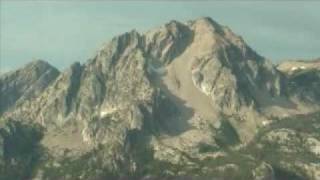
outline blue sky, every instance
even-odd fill
[[[73,1],[69,0],[51,1],[6,1],[0,0],[0,51],[1,71],[14,69],[34,59],[43,59],[60,69],[66,68],[73,62],[77,61],[84,62],[95,54],[101,45],[110,40],[113,36],[135,29],[142,32],[165,23],[173,19],[183,21],[194,19],[203,16],[209,16],[222,25],[227,25],[235,32],[243,37],[252,48],[262,55],[276,62],[282,59],[302,58],[307,59],[320,57],[320,2],[312,1],[305,2],[301,1],[284,1],[280,2],[254,1],[230,1],[226,2],[220,1],[180,1],[176,2],[164,1],[153,2],[147,1],[123,1],[119,2],[111,1]]]

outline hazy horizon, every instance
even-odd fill
[[[47,1],[43,2],[31,1],[0,1],[0,38],[0,49],[1,71],[5,71],[15,69],[35,59],[43,59],[60,69],[64,69],[76,61],[84,62],[95,54],[98,49],[116,35],[135,29],[142,32],[166,23],[173,19],[183,22],[205,16],[210,17],[219,23],[230,27],[236,34],[241,35],[248,44],[260,54],[272,60],[276,63],[283,59],[309,59],[320,57],[320,43],[319,38],[320,26],[318,22],[320,16],[317,12],[320,2],[300,2],[296,1],[270,2],[245,1],[239,2],[206,1],[198,2],[171,2],[167,1],[155,2],[139,1],[133,2],[125,1],[119,2],[107,1],[83,1],[79,2],[71,1]]]

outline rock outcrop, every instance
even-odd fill
[[[289,65],[276,66],[249,47],[241,37],[233,33],[230,29],[215,22],[209,18],[202,18],[184,23],[173,21],[143,34],[133,31],[118,36],[102,47],[94,57],[84,64],[76,63],[61,73],[39,61],[8,75],[1,76],[1,96],[7,96],[1,109],[3,121],[36,124],[44,128],[40,144],[45,150],[41,156],[45,159],[36,169],[34,177],[41,179],[99,179],[107,177],[130,176],[213,176],[232,179],[277,179],[280,168],[290,171],[296,168],[302,171],[311,164],[299,161],[301,166],[287,167],[287,158],[280,163],[260,156],[266,144],[276,143],[280,150],[272,153],[298,153],[302,150],[293,146],[300,144],[301,138],[295,131],[282,124],[298,114],[306,114],[319,111],[320,96],[318,90],[320,81],[319,70],[315,69],[305,72],[287,72]],[[303,150],[318,158],[318,137],[309,132],[304,138],[307,142]],[[316,166],[312,170],[308,168],[308,178],[317,173]],[[268,129],[278,124],[282,128]],[[35,71],[37,75],[26,75]],[[316,127],[318,122],[314,122],[312,128]],[[11,85],[12,80],[18,82]]]
[[[320,95],[320,90],[319,92],[320,84],[320,58],[315,60],[303,61],[304,60],[294,61],[287,61],[280,64],[277,67],[278,70],[284,73],[287,79],[288,85],[286,86],[288,94],[292,97],[298,99],[300,101],[319,105]]]
[[[50,65],[44,61],[38,60],[28,64],[21,69],[3,74],[0,77],[0,100],[1,98],[0,105],[0,114],[15,107],[15,106],[38,96],[56,79],[59,74],[58,70]]]

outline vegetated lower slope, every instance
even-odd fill
[[[297,71],[288,73],[287,69],[274,66],[270,61],[259,55],[247,45],[243,39],[228,28],[220,25],[209,18],[201,18],[185,23],[173,21],[142,34],[135,31],[128,32],[114,38],[100,49],[97,55],[84,64],[76,63],[61,73],[43,88],[40,93],[18,103],[12,102],[11,108],[3,109],[0,144],[3,150],[1,163],[2,177],[10,178],[14,174],[19,174],[18,178],[43,179],[115,179],[119,177],[138,178],[158,178],[191,177],[195,179],[319,179],[319,114],[319,82],[318,69],[304,68],[303,72]],[[31,150],[8,155],[8,149],[13,148],[7,143]],[[0,85],[5,88],[9,82],[21,79],[20,75],[12,77]],[[36,70],[23,68],[19,71],[33,72]],[[1,94],[10,96],[10,92],[1,90]],[[22,136],[33,140],[23,141]],[[16,168],[18,162],[22,162],[20,168]],[[26,80],[21,84],[29,84]]]

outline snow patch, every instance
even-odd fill
[[[271,122],[264,120],[266,121],[262,121],[262,125],[265,126],[269,124]]]
[[[106,116],[107,115],[112,113],[118,109],[114,107],[110,107],[112,108],[105,108],[105,109],[100,111],[100,116],[101,118]]]
[[[293,67],[291,67],[291,71],[299,70],[303,70],[307,68],[304,66],[297,67],[295,66]]]

